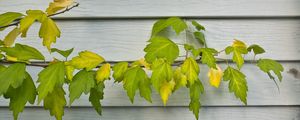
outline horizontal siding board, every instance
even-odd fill
[[[267,75],[260,71],[255,65],[247,63],[242,70],[247,77],[248,84],[249,88],[248,97],[248,106],[262,106],[266,105],[270,106],[275,105],[300,105],[300,84],[299,73],[295,79],[294,75],[286,72],[291,69],[300,70],[300,66],[299,62],[284,62],[283,65],[285,69],[285,72],[283,72],[283,80],[280,84],[279,82],[280,92],[278,91],[276,86],[273,81],[269,79]],[[222,82],[219,89],[214,88],[209,85],[207,75],[207,67],[201,64],[201,73],[199,77],[202,81],[205,87],[205,94],[201,98],[201,102],[203,106],[244,106],[233,94],[228,92],[228,82]],[[105,94],[102,103],[103,106],[163,106],[159,94],[155,91],[153,91],[152,99],[153,103],[152,104],[145,101],[144,99],[140,98],[137,92],[136,97],[134,104],[131,104],[121,84],[114,84],[112,80],[106,82]],[[168,106],[188,106],[189,102],[189,96],[188,89],[180,89],[173,94],[169,99]],[[76,100],[71,106],[91,106],[88,99],[88,95],[83,95],[80,99]],[[28,67],[28,71],[32,76],[35,81],[37,78],[37,74],[42,69],[35,67]],[[1,98],[0,101],[0,106],[8,106],[8,100]],[[219,65],[225,70],[227,64],[223,63]],[[68,90],[66,85],[65,87],[67,91]]]
[[[65,109],[65,114],[63,118],[65,120],[119,120],[164,120],[168,119],[173,120],[195,120],[193,113],[189,111],[187,107],[133,107],[104,107],[103,110],[103,115],[99,116],[94,110],[93,108],[75,108]],[[203,107],[200,112],[199,117],[200,120],[261,120],[300,120],[300,108],[298,107],[244,107]],[[23,113],[20,114],[20,120],[46,120],[53,119],[55,118],[50,116],[48,111],[44,110],[41,108],[26,108]],[[12,119],[12,113],[6,108],[0,108],[0,119],[7,120]]]
[[[298,0],[234,0],[225,0],[227,1],[219,0],[174,0],[170,1],[166,0],[132,0],[128,1],[120,0],[75,0],[80,3],[79,8],[76,8],[70,12],[59,16],[60,17],[98,17],[102,18],[111,17],[146,17],[169,16],[188,16],[205,17],[218,16],[222,17],[231,16],[229,17],[236,16],[299,16],[300,7],[300,1]],[[40,9],[45,10],[51,0],[42,0],[38,1],[34,0],[10,0],[8,1],[2,1],[0,5],[0,12],[13,11],[22,12],[28,9]]]
[[[147,43],[146,42],[150,37],[152,26],[155,21],[154,19],[149,19],[145,20],[87,20],[57,21],[57,22],[61,29],[62,33],[61,38],[52,46],[61,49],[68,49],[74,47],[75,49],[71,56],[75,56],[79,51],[86,50],[90,50],[98,53],[108,60],[133,60],[141,58],[144,54],[143,49]],[[274,19],[252,20],[207,20],[195,19],[205,26],[207,30],[205,33],[209,48],[210,46],[220,50],[231,44],[234,38],[242,40],[249,44],[259,44],[268,52],[257,57],[266,57],[278,60],[300,60],[299,52],[300,54],[300,35],[298,31],[300,31],[300,20],[296,19],[272,20]],[[18,38],[17,42],[31,45],[42,51],[42,53],[46,55],[47,60],[51,60],[53,58],[48,52],[46,48],[42,46],[42,40],[38,38],[38,30],[39,25],[36,24],[29,29],[28,37],[24,39]],[[173,32],[170,36],[176,43],[185,43],[186,34],[184,33],[177,37]],[[4,38],[5,33],[1,33],[0,38]],[[246,56],[246,59],[252,59],[252,56]],[[62,58],[55,53],[54,57]],[[8,33],[9,29],[4,32]]]

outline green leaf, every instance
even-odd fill
[[[149,40],[150,44],[148,44],[144,50],[146,53],[145,58],[148,63],[152,63],[155,59],[160,58],[166,58],[171,64],[179,55],[179,49],[177,45],[169,39],[164,37],[154,37]]]
[[[75,75],[72,81],[69,86],[70,96],[69,94],[70,100],[69,105],[71,105],[75,99],[78,99],[81,95],[83,93],[88,94],[90,91],[95,85],[95,73],[96,72],[92,71],[81,70]]]
[[[253,51],[255,55],[265,53],[265,50],[261,47],[258,45],[254,44],[250,46],[246,49],[250,52],[253,50]]]
[[[259,60],[258,61],[257,66],[264,72],[268,74],[270,78],[274,80],[274,78],[271,74],[271,71],[273,71],[279,80],[280,81],[282,81],[282,76],[281,72],[285,71],[284,70],[283,66],[279,63],[271,59],[261,59]]]
[[[41,21],[42,21],[42,18],[46,17],[46,15],[43,11],[39,10],[28,10],[26,11],[27,15],[28,16],[26,16],[20,20],[20,30],[22,33],[21,37],[26,37],[27,33],[27,32],[29,28],[36,20]]]
[[[23,16],[23,14],[15,12],[7,12],[0,15],[0,26],[5,26],[10,24],[15,20]],[[6,28],[1,28],[0,31],[4,30]]]
[[[194,32],[194,36],[199,43],[200,44],[205,46],[206,47],[207,47],[205,37],[203,33],[201,32]]]
[[[17,88],[22,85],[23,81],[26,77],[26,73],[25,69],[26,67],[25,63],[15,63],[6,68],[5,69],[1,68],[2,69],[0,73],[0,95],[5,94],[9,88],[10,86],[14,88]]]
[[[192,45],[186,44],[184,44],[184,48],[187,52],[188,51],[195,49]]]
[[[65,57],[66,58],[73,52],[74,48],[73,48],[66,50],[60,50],[56,48],[51,48],[51,53],[56,52]]]
[[[9,108],[13,111],[13,115],[15,120],[17,120],[20,112],[23,112],[23,110],[27,102],[34,104],[36,97],[37,94],[35,86],[33,81],[31,77],[28,73],[26,73],[26,77],[23,81],[22,85],[17,88],[10,87],[7,92],[4,96],[7,98],[10,98]]]
[[[247,82],[245,78],[246,76],[241,72],[240,71],[229,66],[224,72],[224,76],[223,77],[224,81],[229,81],[229,90],[230,92],[234,92],[235,96],[240,99],[243,103],[247,105],[247,93],[248,89]]]
[[[95,53],[88,51],[83,51],[79,53],[79,56],[73,57],[71,61],[68,62],[69,64],[73,66],[77,69],[82,69],[84,68],[89,71],[90,70],[96,67],[101,63],[104,62],[104,58],[101,56]]]
[[[4,51],[7,54],[5,55],[9,55],[9,56],[17,58],[17,60],[22,61],[27,61],[31,59],[39,60],[43,60],[45,59],[43,55],[36,49],[27,45],[23,45],[18,43],[16,43],[14,47],[1,47],[0,50]]]
[[[166,60],[162,59],[158,59],[154,61],[151,67],[152,71],[151,81],[154,88],[158,91],[160,91],[161,85],[167,81],[168,81],[172,80],[173,74],[172,68],[171,66]]]
[[[248,53],[247,46],[242,41],[236,40],[232,43],[234,44],[231,46],[226,47],[225,52],[228,56],[228,54],[233,53],[233,57],[232,58],[234,62],[236,62],[238,68],[240,69],[244,63],[244,59],[242,55],[242,54],[246,54]]]
[[[133,103],[134,101],[134,97],[137,89],[138,90],[139,88],[140,92],[140,96],[143,97],[150,102],[151,102],[151,91],[149,79],[147,76],[147,75],[143,69],[139,66],[135,66],[135,67],[130,68],[126,71],[124,75],[123,86],[124,88],[127,92],[128,97],[129,97],[131,102]]]
[[[181,72],[186,76],[187,80],[191,86],[192,85],[193,85],[196,80],[199,79],[198,77],[200,70],[199,66],[195,60],[193,58],[189,57],[188,57],[181,66]]]
[[[203,64],[207,64],[210,68],[214,68],[217,69],[216,66],[216,58],[214,56],[217,52],[218,54],[218,51],[212,48],[200,48],[200,52],[202,53],[201,60]]]
[[[13,45],[15,41],[15,39],[19,36],[20,32],[19,28],[17,27],[15,28],[7,34],[3,41],[3,42],[5,46],[5,47],[9,47]]]
[[[100,100],[103,100],[104,90],[105,86],[103,82],[101,82],[96,86],[94,87],[96,88],[92,88],[90,92],[89,100],[94,108],[100,116],[101,114],[102,116],[102,112]]]
[[[181,32],[187,28],[187,24],[184,21],[177,17],[173,17],[166,19],[157,21],[153,26],[152,31],[152,35],[151,35],[152,37],[157,35],[160,32],[168,27],[170,27],[171,26],[176,33],[177,35]]]
[[[53,91],[46,96],[44,100],[44,109],[49,110],[50,110],[50,114],[51,116],[55,116],[57,120],[62,120],[62,116],[64,115],[64,108],[66,104],[65,93],[62,87],[58,87],[56,86],[54,90],[53,88]]]
[[[40,83],[37,89],[38,93],[38,103],[40,103],[48,94],[53,93],[55,87],[61,87],[63,84],[65,80],[65,66],[63,62],[58,62],[51,64],[40,72],[38,75],[38,82]],[[54,92],[58,92],[60,91],[56,91]]]
[[[198,79],[197,79],[194,84],[190,86],[190,99],[189,110],[194,112],[192,113],[194,114],[196,119],[198,120],[199,116],[199,111],[201,106],[200,99],[200,93],[201,95],[204,91],[204,88],[200,80]]]
[[[193,27],[194,25],[195,27],[198,31],[204,30],[205,32],[205,27],[201,25],[197,22],[194,20],[192,22]]]
[[[120,62],[116,64],[115,64],[112,69],[113,71],[113,77],[115,80],[115,82],[121,82],[124,78],[124,74],[128,68],[128,62]]]
[[[49,51],[50,51],[51,47],[51,44],[56,42],[56,39],[59,38],[61,33],[55,22],[50,18],[49,17],[45,17],[41,22],[42,24],[39,31],[39,37],[43,39],[43,45],[46,46]]]

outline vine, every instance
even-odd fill
[[[256,44],[248,46],[241,40],[234,40],[232,44],[219,51],[208,46],[206,42],[204,33],[205,27],[195,21],[185,21],[177,17],[159,20],[153,25],[151,36],[144,50],[145,54],[144,58],[134,61],[106,61],[102,56],[87,50],[81,52],[70,60],[66,58],[72,53],[73,49],[65,50],[61,50],[57,48],[52,48],[51,44],[55,43],[57,38],[59,38],[61,33],[55,22],[50,18],[56,15],[64,13],[80,5],[72,0],[55,0],[49,4],[46,12],[39,10],[28,10],[25,15],[21,13],[9,12],[0,15],[0,29],[1,31],[9,27],[14,27],[0,43],[1,56],[0,75],[0,94],[5,98],[10,99],[9,108],[13,113],[14,119],[18,119],[19,112],[22,112],[27,102],[34,104],[37,96],[37,103],[40,104],[43,100],[43,105],[45,109],[50,111],[50,115],[55,116],[57,120],[61,120],[64,113],[64,108],[67,104],[63,87],[64,83],[69,86],[69,106],[84,93],[89,95],[89,100],[99,115],[101,115],[101,100],[103,100],[105,81],[113,77],[116,83],[123,83],[123,86],[131,102],[134,103],[134,98],[137,90],[142,98],[151,103],[151,98],[152,88],[159,93],[165,106],[170,95],[180,88],[185,87],[189,88],[190,99],[189,110],[192,111],[197,120],[199,116],[200,102],[201,94],[205,92],[204,86],[199,78],[200,69],[199,64],[206,64],[209,68],[208,75],[211,86],[218,88],[222,79],[226,82],[229,82],[228,87],[231,92],[247,106],[247,94],[248,88],[245,74],[241,70],[245,61],[243,56],[252,52],[254,53],[254,58],[252,61],[275,82],[278,87],[274,74],[281,82],[283,69],[281,64],[271,59],[261,58],[257,60],[255,56],[266,52],[263,48]],[[47,47],[49,53],[56,52],[65,57],[65,60],[54,59],[53,61],[45,62],[45,57],[35,48],[24,44],[14,43],[18,36],[25,37],[29,28],[36,21],[42,24],[38,33],[43,42],[43,46]],[[182,44],[177,44],[162,32],[170,28],[178,35],[184,32],[188,35],[190,33],[198,45],[186,43]],[[44,68],[38,75],[38,86],[36,87],[30,75],[26,70],[26,66],[35,66]],[[218,61],[225,61],[228,67],[224,71],[218,66]],[[216,57],[221,53],[232,56],[232,60],[224,59]],[[184,47],[185,55],[180,55],[180,48]],[[146,73],[146,71],[152,73],[149,77]],[[236,64],[228,64],[229,60]],[[182,56],[185,60],[178,60]],[[75,70],[79,71],[75,75]],[[188,27],[194,27],[192,30]]]

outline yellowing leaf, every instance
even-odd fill
[[[210,85],[215,87],[218,88],[220,84],[223,74],[223,73],[220,67],[217,65],[217,67],[216,65],[217,69],[211,68],[210,69],[208,73],[208,74]]]
[[[46,46],[49,51],[50,51],[51,47],[50,47],[52,43],[55,43],[57,38],[61,37],[60,36],[60,31],[56,24],[51,18],[45,17],[41,22],[42,24],[39,31],[39,37],[43,39],[43,45]]]
[[[198,79],[198,77],[200,70],[199,66],[195,60],[193,58],[189,57],[188,57],[181,66],[181,70],[183,74],[187,77],[187,81],[188,80],[190,85],[191,85],[195,82],[194,81]]]
[[[100,63],[104,62],[104,58],[97,54],[89,51],[83,51],[79,53],[79,56],[73,57],[71,61],[69,61],[69,64],[73,66],[77,69],[81,69],[86,68],[88,70],[90,70],[94,68],[100,64]]]
[[[66,64],[65,69],[66,76],[68,80],[72,81],[73,77],[73,73],[75,69],[73,66],[69,65],[68,65],[65,63]]]
[[[227,54],[229,54],[233,52],[233,58],[232,58],[234,62],[236,62],[238,68],[240,69],[244,63],[244,59],[242,55],[243,54],[247,54],[248,52],[246,44],[239,40],[234,40],[233,44],[231,45],[233,46],[230,46],[226,47],[225,52]]]
[[[174,79],[176,84],[174,90],[175,90],[183,86],[186,86],[187,84],[187,78],[181,71],[181,67],[177,67],[174,72],[173,76],[173,80]]]
[[[110,64],[108,63],[104,64],[96,71],[96,77],[97,83],[101,82],[107,79],[109,79],[110,75],[110,70],[111,72],[110,68]]]
[[[73,4],[74,2],[74,0],[54,0],[54,2],[51,2],[49,5],[49,6],[46,11],[48,15],[50,15],[56,13],[56,12],[65,8]]]
[[[168,98],[171,94],[173,89],[174,89],[175,83],[172,79],[171,81],[163,83],[161,86],[160,91],[161,98],[163,102],[163,103],[165,106],[168,100]]]
[[[243,42],[239,40],[235,39],[234,40],[234,41],[232,45],[234,47],[236,47],[247,48],[247,45]]]
[[[22,33],[21,37],[26,37],[27,32],[29,28],[36,20],[41,21],[43,17],[45,17],[46,16],[44,12],[40,10],[29,10],[25,12],[28,14],[26,15],[28,16],[26,16],[20,20],[20,30]]]
[[[4,45],[5,47],[9,47],[13,45],[15,41],[15,39],[19,36],[20,32],[19,28],[18,27],[14,28],[11,32],[8,33],[6,37],[5,37],[3,41],[4,43]]]
[[[15,62],[19,60],[15,57],[14,57],[7,55],[6,58],[7,61],[10,61]]]
[[[142,58],[138,60],[133,63],[132,62],[132,66],[138,65],[141,66],[145,67],[146,69],[150,69],[151,64],[150,64],[144,60],[146,59],[144,58]]]
[[[151,80],[153,87],[158,91],[160,91],[160,88],[163,83],[167,81],[171,81],[173,77],[173,73],[171,65],[165,60],[163,59],[158,59],[154,61],[151,67],[152,71]]]

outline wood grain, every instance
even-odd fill
[[[264,17],[277,16],[281,17],[298,16],[300,15],[300,1],[298,0],[226,0],[226,3],[222,0],[174,0],[170,1],[166,0],[132,0],[128,1],[120,0],[75,0],[80,3],[80,7],[73,10],[69,13],[62,15],[58,17],[83,17],[112,18],[123,18],[153,17],[170,16],[181,16],[204,17],[233,17],[238,16],[251,17],[255,17],[259,16]],[[32,0],[11,0],[7,1],[1,1],[0,8],[0,13],[8,11],[12,11],[23,12],[28,9],[38,9],[45,10],[51,0],[38,0],[40,1]]]

